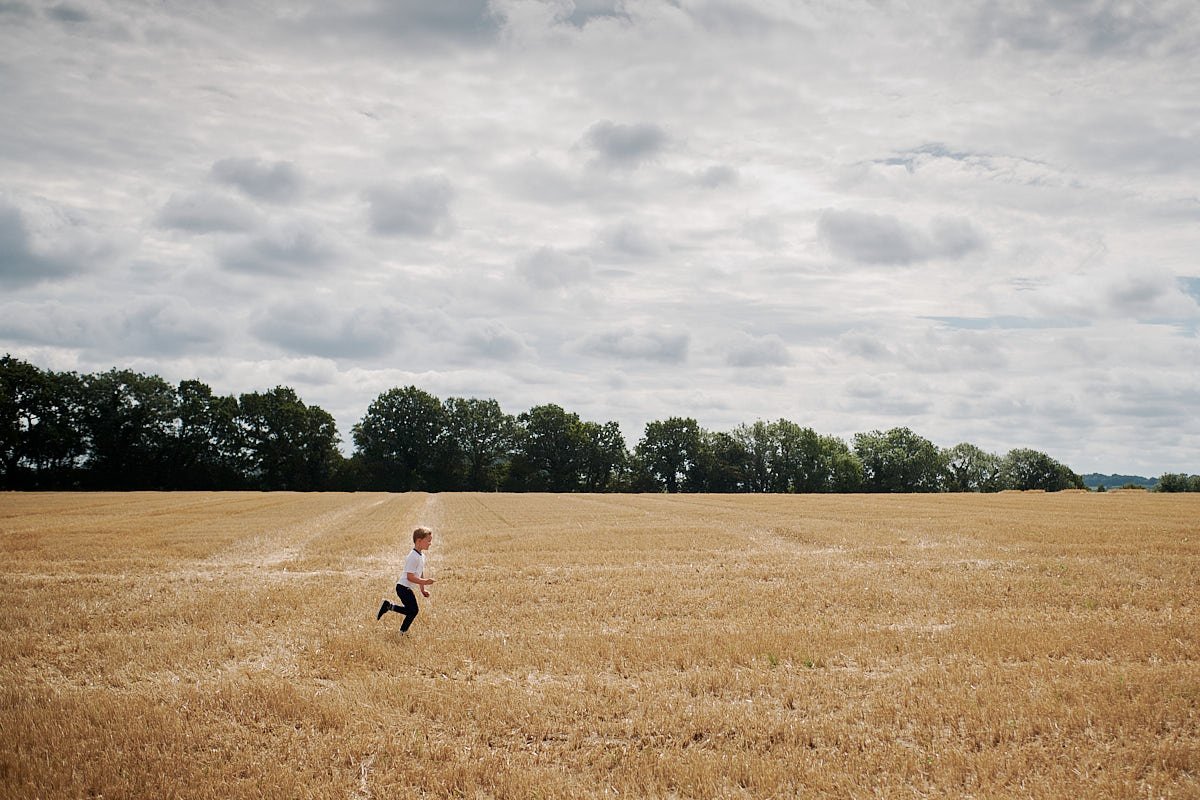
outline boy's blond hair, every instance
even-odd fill
[[[414,529],[413,534],[413,541],[414,545],[418,541],[432,536],[433,532],[430,528],[421,526]]]

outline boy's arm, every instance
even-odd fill
[[[418,576],[412,572],[407,572],[406,575],[408,581],[419,586],[426,586],[431,585],[436,581],[431,578],[426,579]]]

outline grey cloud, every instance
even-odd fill
[[[1106,320],[1120,319],[1188,325],[1197,322],[1197,304],[1177,277],[1164,270],[1144,266],[1139,269],[1108,277],[1099,276],[1063,275],[1039,287],[1029,295],[1028,301],[1040,319],[1074,321],[1093,325]]]
[[[1110,288],[1109,297],[1115,307],[1134,310],[1152,305],[1172,288],[1165,281],[1146,276],[1137,276]]]
[[[592,264],[586,257],[566,252],[550,247],[541,247],[519,260],[517,267],[518,272],[530,286],[540,289],[559,289],[589,281],[592,276]]]
[[[44,346],[73,347],[108,356],[149,355],[165,356],[196,352],[211,352],[213,343],[222,339],[222,329],[211,312],[194,308],[185,300],[174,297],[140,298],[130,306],[100,312],[92,308],[83,310],[58,304],[11,304],[0,309],[0,337]]]
[[[726,355],[726,361],[729,366],[747,368],[777,366],[784,366],[791,363],[791,358],[786,345],[780,336],[773,334],[760,337],[756,337],[743,333],[735,338]]]
[[[362,308],[334,309],[312,301],[274,305],[253,324],[250,331],[260,340],[277,346],[291,353],[346,360],[367,359],[387,355],[394,350],[399,337],[401,315],[397,311],[381,308]]]
[[[686,11],[704,28],[717,33],[744,36],[767,36],[776,34],[783,29],[788,29],[794,32],[794,25],[786,20],[768,15],[756,9],[750,4],[728,0],[702,0],[687,4]]]
[[[450,212],[450,203],[455,193],[447,177],[434,175],[414,178],[396,186],[378,187],[365,193],[369,204],[369,217],[372,231],[378,235],[423,237],[444,236],[453,229],[453,222]]]
[[[526,158],[501,169],[497,176],[501,189],[523,200],[549,205],[558,205],[569,203],[604,201],[627,202],[629,198],[629,187],[619,174],[594,171],[566,169],[540,158]]]
[[[490,360],[511,361],[531,351],[521,336],[503,323],[488,320],[484,321],[475,320],[466,324],[461,341],[472,353]]]
[[[159,212],[155,222],[159,227],[201,234],[223,232],[244,232],[252,229],[260,223],[255,211],[230,197],[209,192],[198,192],[185,195],[173,195]]]
[[[600,164],[621,168],[633,168],[654,158],[662,152],[667,144],[668,138],[664,130],[658,126],[649,123],[621,124],[603,120],[589,127],[583,138],[584,145],[596,152]]]
[[[85,23],[91,21],[92,17],[86,10],[76,5],[65,3],[61,3],[48,9],[46,13],[51,18],[61,22],[70,23]]]
[[[1105,114],[1079,122],[1075,136],[1070,137],[1071,149],[1066,156],[1082,159],[1087,165],[1099,170],[1111,170],[1169,174],[1200,165],[1200,137],[1196,133],[1164,128],[1152,120],[1124,114]]]
[[[984,239],[969,221],[961,218],[943,218],[934,221],[929,235],[893,216],[852,211],[826,210],[818,220],[818,234],[835,255],[863,263],[882,264],[907,264],[939,258],[960,258],[983,247]]]
[[[56,303],[33,304],[21,303],[8,303],[0,306],[0,338],[37,345],[88,347],[97,341],[95,322],[91,318]]]
[[[1007,365],[1006,349],[1000,344],[1005,334],[988,329],[961,328],[942,325],[916,334],[893,331],[852,331],[837,338],[835,351],[851,358],[857,358],[888,369],[899,369],[910,375],[941,373],[955,374],[980,370],[999,370]]]
[[[586,196],[586,188],[576,176],[562,169],[538,159],[527,159],[503,170],[498,177],[504,189],[526,200],[553,205],[568,202],[575,202]]]
[[[622,260],[643,260],[658,257],[667,251],[665,244],[639,224],[631,221],[623,221],[602,231],[599,236],[600,254]]]
[[[1119,316],[1140,319],[1179,319],[1190,318],[1194,324],[1197,320],[1197,296],[1190,289],[1187,281],[1167,273],[1152,270],[1135,275],[1129,275],[1115,281],[1107,287],[1105,298],[1111,311]]]
[[[895,354],[889,346],[882,341],[879,337],[858,331],[850,331],[838,338],[838,349],[847,354],[873,362],[888,362],[895,359]]]
[[[736,169],[728,165],[721,164],[709,167],[696,175],[697,183],[706,188],[717,188],[723,186],[737,184],[740,175]]]
[[[64,259],[45,256],[35,251],[29,231],[19,210],[0,201],[0,285],[19,287],[64,278],[81,271],[78,265]]]
[[[965,218],[943,218],[934,219],[931,228],[931,238],[927,243],[928,257],[938,257],[958,259],[984,247],[985,242],[979,231]]]
[[[1047,53],[1062,51],[1079,52],[1093,56],[1125,52],[1140,52],[1168,37],[1189,13],[1182,7],[1176,9],[1159,5],[1153,9],[1147,3],[1115,0],[1035,0],[1016,4],[1008,0],[991,0],[980,9],[974,24],[975,35],[982,44],[1003,43],[1020,50]]]
[[[28,18],[33,17],[33,10],[28,4],[21,2],[0,2],[0,15],[8,15],[13,17]]]
[[[919,259],[920,234],[894,217],[850,211],[830,211],[823,212],[818,222],[818,235],[836,255],[867,263],[885,263],[906,264]]]
[[[268,162],[255,158],[227,158],[214,163],[211,170],[212,177],[219,182],[233,186],[253,198],[278,203],[286,203],[299,197],[303,182],[301,175],[292,163],[283,161]]]
[[[328,263],[334,256],[333,248],[310,229],[298,226],[290,226],[224,248],[220,254],[222,264],[229,269],[245,273],[283,276],[303,274]]]
[[[864,376],[857,376],[847,381],[843,388],[847,406],[852,409],[873,414],[886,414],[904,418],[909,418],[926,414],[934,409],[933,403],[917,392],[911,392],[897,388],[895,381],[885,382],[878,377]]]
[[[114,336],[113,347],[124,354],[136,354],[149,353],[163,355],[173,355],[196,352],[211,352],[213,344],[222,340],[224,323],[210,310],[193,308],[187,301],[177,298],[161,298],[140,307],[136,307],[119,320]]]
[[[677,333],[668,331],[624,329],[606,332],[584,338],[579,344],[580,351],[588,354],[625,360],[670,364],[678,364],[686,361],[690,337],[685,333]]]
[[[856,375],[844,384],[845,393],[852,397],[871,400],[882,398],[886,395],[886,387],[883,381],[875,377],[864,375]]]

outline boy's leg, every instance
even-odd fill
[[[400,605],[392,604],[392,610],[405,615],[400,628],[401,632],[406,632],[419,612],[419,606],[414,592],[407,587],[401,584],[396,584],[396,592],[401,601]]]

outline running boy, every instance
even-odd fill
[[[434,579],[424,577],[425,559],[424,551],[431,545],[433,533],[428,527],[418,527],[413,532],[413,550],[407,555],[403,575],[395,589],[401,603],[396,605],[385,598],[377,614],[377,620],[390,610],[405,615],[399,632],[406,633],[418,613],[419,609],[414,590],[418,588],[424,597],[430,596],[426,587],[435,583]]]

